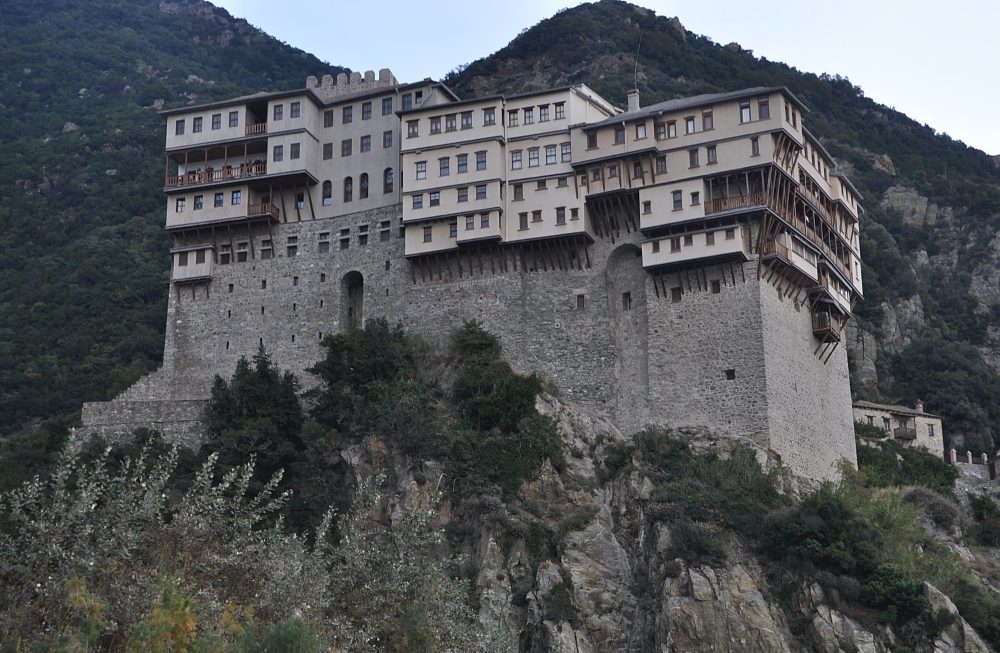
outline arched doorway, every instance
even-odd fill
[[[341,285],[341,323],[346,330],[352,324],[363,326],[363,311],[364,279],[362,273],[355,271],[351,271],[344,276]]]

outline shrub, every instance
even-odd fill
[[[922,593],[922,582],[913,578],[896,565],[890,564],[881,564],[861,587],[861,599],[864,604],[883,610],[879,620],[887,623],[908,621],[918,615],[921,611],[931,606]]]
[[[858,469],[864,473],[872,487],[884,487],[908,485],[924,485],[947,497],[953,497],[954,482],[957,476],[957,470],[941,459],[924,451],[906,448],[893,440],[874,443],[857,442]],[[863,435],[864,429],[873,427],[856,423],[856,434]]]
[[[948,532],[952,531],[960,521],[960,514],[956,505],[936,492],[926,488],[916,488],[908,492],[903,498],[905,502],[913,504],[930,517],[934,524]]]

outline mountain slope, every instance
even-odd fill
[[[504,49],[455,71],[446,81],[462,96],[500,92],[515,93],[563,84],[585,83],[617,105],[624,106],[627,90],[638,84],[643,106],[676,97],[762,86],[787,86],[812,110],[805,118],[808,129],[817,135],[865,197],[861,244],[864,259],[865,301],[858,306],[857,339],[849,343],[856,393],[862,398],[912,402],[922,397],[930,410],[946,416],[946,434],[975,451],[992,451],[994,433],[1000,431],[1000,410],[992,399],[1000,389],[1000,375],[985,360],[1000,361],[1000,280],[993,245],[1000,222],[1000,165],[984,153],[948,138],[869,98],[846,78],[805,74],[784,64],[757,58],[737,44],[722,46],[685,30],[680,22],[618,0],[604,0],[562,11],[519,35]],[[877,352],[863,345],[877,343]]]
[[[162,229],[162,180],[164,124],[157,109],[255,92],[302,86],[307,75],[341,72],[200,0],[164,1],[91,0],[84,2],[49,0],[26,4],[4,0],[0,2],[0,159],[0,433],[31,419],[77,412],[83,401],[107,399],[157,364],[162,355],[169,259]]]

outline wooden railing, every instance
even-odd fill
[[[229,166],[218,169],[208,169],[204,171],[191,172],[180,175],[166,177],[165,186],[169,188],[182,186],[199,184],[262,175],[267,174],[267,165],[264,161],[259,163],[243,164],[235,167]]]
[[[271,202],[265,202],[263,203],[259,203],[249,204],[247,208],[247,213],[248,217],[272,214],[277,220],[280,216],[279,209]]]
[[[817,336],[823,336],[830,335],[839,337],[841,328],[839,320],[833,319],[830,313],[825,311],[816,313],[812,317],[813,333]]]
[[[267,122],[263,122],[261,123],[251,124],[247,124],[245,130],[245,135],[267,134]]]
[[[789,250],[785,245],[775,240],[772,240],[765,243],[763,249],[763,255],[772,254],[777,254],[789,261]]]
[[[912,440],[916,438],[916,429],[903,426],[894,429],[894,436],[895,438]]]
[[[766,204],[764,193],[753,193],[744,196],[714,199],[706,204],[706,215],[733,210],[743,209],[756,206],[761,206]]]

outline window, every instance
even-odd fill
[[[273,121],[279,121],[283,119],[283,104],[277,104],[273,106]]]
[[[262,260],[268,260],[273,258],[273,253],[272,242],[270,239],[266,239],[261,242],[260,256]],[[262,280],[262,289],[266,289],[266,280]]]
[[[468,154],[458,154],[457,157],[457,165],[458,173],[466,173],[468,170]]]
[[[344,157],[351,156],[352,152],[352,146],[353,142],[352,139],[344,139],[342,142],[341,152],[341,156]]]
[[[386,149],[393,147],[393,133],[391,130],[383,131],[383,148]]]
[[[224,206],[224,193],[215,193],[214,198],[214,207],[218,208]]]
[[[678,190],[672,192],[672,200],[673,210],[682,210],[682,192]]]
[[[640,123],[635,126],[636,134],[636,139],[646,139],[646,127],[645,123]]]
[[[472,122],[472,111],[461,112],[461,129],[471,129],[473,125]]]
[[[342,123],[347,124],[352,123],[353,119],[353,106],[347,106],[342,108]]]
[[[680,237],[675,237],[670,239],[670,246],[671,244],[670,251],[673,252],[681,252],[681,241]]]
[[[183,135],[185,132],[185,119],[178,119],[175,123],[175,135]]]
[[[768,97],[762,97],[758,99],[758,109],[759,119],[762,120],[769,119],[770,116],[769,111],[769,101]]]
[[[236,258],[237,262],[246,262],[248,259],[248,243],[244,241],[245,242],[237,242],[237,249]]]
[[[453,221],[449,223],[449,238],[457,238],[458,233],[457,221]]]
[[[519,230],[528,230],[528,212],[524,212],[519,214]]]
[[[290,118],[299,118],[301,114],[301,103],[297,101],[290,103],[290,113],[289,111]]]
[[[717,163],[717,151],[716,146],[712,145],[707,147],[707,164],[713,164]]]
[[[290,146],[290,159],[300,159],[300,143],[291,143]]]
[[[633,179],[641,179],[643,176],[643,171],[642,167],[641,162],[637,161],[633,161]]]
[[[383,177],[383,193],[389,193],[393,192],[394,188],[394,172],[392,168],[388,168],[384,170]]]
[[[487,198],[487,187],[484,183],[483,185],[476,185],[476,200],[483,200]]]
[[[721,294],[721,284],[720,280],[712,280],[711,283],[711,294]]]
[[[703,131],[709,131],[714,129],[714,124],[713,113],[711,109],[707,109],[703,111]]]
[[[671,121],[667,123],[667,138],[676,138],[677,134],[676,121]]]
[[[423,194],[417,194],[412,196],[412,209],[423,209]]]
[[[343,192],[344,202],[348,202],[352,201],[353,197],[353,178],[349,176],[344,179],[343,186]]]
[[[548,145],[545,147],[546,159],[546,164],[548,165],[557,163],[556,145]]]
[[[180,213],[185,212],[186,198],[178,198],[175,203],[175,212]]]
[[[557,182],[557,186],[560,187],[568,187],[568,178],[566,177],[560,177]]]
[[[283,160],[283,145],[275,145],[273,148],[273,153],[272,158],[274,162],[279,162]]]
[[[516,170],[522,168],[522,150],[511,151],[511,169]]]
[[[288,257],[296,257],[298,253],[297,242],[297,236],[287,236],[287,242],[286,253]]]
[[[476,153],[476,169],[480,171],[487,169],[486,151],[481,151]]]
[[[490,215],[488,212],[480,213],[480,227],[486,229],[484,228],[489,228],[490,224]]]
[[[422,103],[423,99],[423,90],[419,90],[414,93],[415,104],[419,105]]]
[[[429,206],[433,207],[440,206],[440,192],[431,192],[429,196]]]
[[[457,130],[457,114],[450,114],[445,116],[445,130],[449,132]]]
[[[390,229],[391,223],[389,220],[385,220],[380,223],[380,241],[385,242],[389,241],[391,238],[391,233]]]
[[[404,111],[412,109],[412,98],[410,94],[404,94],[402,97],[402,107]]]
[[[508,113],[508,127],[513,127],[518,125],[518,110],[509,110]]]
[[[178,267],[187,266],[188,264],[188,252],[178,252]]]
[[[715,232],[706,232],[706,246],[711,246],[715,244]]]
[[[484,116],[484,126],[492,126],[496,124],[495,119],[495,108],[486,108],[483,110]]]
[[[547,188],[547,184],[546,180],[542,179],[543,180],[538,180],[536,183],[536,190],[544,190]]]
[[[883,417],[883,427],[886,432],[890,431],[891,426],[891,422],[889,417]]]
[[[584,310],[586,303],[586,295],[582,294],[578,294],[576,297],[576,304],[577,310]]]
[[[751,120],[751,116],[750,101],[744,101],[740,103],[740,123],[749,123]]]
[[[644,214],[648,214],[652,212],[651,209],[651,201],[646,200],[648,201],[643,201],[642,206],[643,204],[643,212]]]
[[[693,168],[693,167],[697,167],[700,165],[699,160],[699,149],[689,150],[689,166]]]
[[[518,201],[523,200],[523,184],[513,184],[513,200]]]
[[[614,144],[623,144],[625,141],[625,130],[623,126],[621,127],[616,127],[614,130]]]
[[[382,99],[382,115],[389,115],[393,113],[393,98],[389,97]]]
[[[323,182],[322,189],[322,205],[327,206],[332,205],[332,182],[328,180]]]
[[[933,424],[929,424],[927,425],[928,429],[928,436],[930,437],[934,437],[935,435],[935,425]]]
[[[533,108],[526,108],[522,111],[524,111],[524,125],[534,124],[534,117]]]
[[[423,242],[427,243],[432,242],[432,227],[427,226],[423,228]]]
[[[759,140],[758,136],[751,138],[751,144],[752,156],[760,156]]]
[[[323,160],[329,160],[333,158],[333,143],[323,143],[323,152],[322,156]]]
[[[554,105],[555,113],[555,119],[565,119],[565,104],[561,102]]]
[[[736,379],[736,373],[735,369],[728,369],[724,371],[725,377],[727,381],[731,381]]]
[[[468,187],[462,187],[457,189],[457,202],[468,202]]]
[[[597,148],[597,132],[587,133],[587,149],[592,149]]]
[[[542,211],[540,210],[534,210],[536,211],[532,211],[532,222],[541,222],[542,220]]]
[[[450,157],[445,157],[440,159],[439,160],[439,176],[446,176],[450,175]]]
[[[632,309],[632,301],[631,292],[625,292],[621,294],[622,302],[622,310],[627,311]]]
[[[556,207],[556,225],[566,225],[566,211],[565,207]]]
[[[685,124],[686,134],[691,134],[695,133],[695,118],[693,116],[685,118]]]
[[[580,178],[580,186],[584,188],[587,188],[588,184],[588,182],[586,174],[581,174],[579,180]]]
[[[546,122],[550,120],[549,113],[549,105],[544,105],[539,107],[539,122]]]
[[[602,169],[598,168],[592,171],[592,180],[596,182],[601,180],[601,170]]]
[[[466,231],[475,229],[475,215],[466,215],[465,218],[465,227]]]
[[[530,148],[528,151],[529,156],[528,159],[528,163],[529,167],[535,167],[539,166],[539,148]]]
[[[571,162],[572,158],[571,147],[571,143],[562,143],[561,146],[561,162]]]
[[[429,120],[430,124],[429,131],[430,134],[437,134],[441,133],[441,120],[440,115],[436,117],[431,117]]]
[[[368,198],[369,192],[369,177],[367,173],[362,173],[359,178],[359,199],[364,199]]]
[[[239,115],[238,111],[230,111],[229,114],[229,128],[235,128],[239,126]]]
[[[419,137],[419,120],[411,120],[407,122],[407,137],[410,138]]]
[[[193,133],[198,133],[202,131],[203,123],[203,117],[196,117],[193,119],[192,130]]]
[[[791,113],[792,120],[792,124],[793,128],[797,128],[797,112],[795,108],[792,108]]]
[[[241,205],[241,190],[234,190],[231,194],[231,205]]]
[[[228,244],[220,245],[220,251],[219,260],[220,264],[229,264],[232,259],[232,247]],[[229,284],[229,292],[232,292],[233,288],[233,284]]]
[[[304,192],[300,192],[296,194],[295,202],[297,209],[303,209],[305,205],[305,196]]]
[[[667,171],[666,160],[666,156],[659,156],[656,160],[656,174],[665,174]]]
[[[365,135],[360,138],[360,152],[369,152],[371,149],[371,135]]]
[[[367,120],[371,119],[372,111],[372,102],[364,102],[362,105],[362,120]]]
[[[203,195],[196,195],[194,198],[194,210],[201,210],[203,207]]]
[[[666,125],[663,123],[654,123],[654,130],[655,138],[657,141],[666,139]]]
[[[874,425],[874,416],[868,415],[867,418],[867,423],[870,425]]]
[[[613,164],[609,166],[608,175],[611,178],[617,178],[618,174],[618,166]]]
[[[416,162],[416,179],[419,180],[426,179],[426,162]]]
[[[728,241],[735,238],[735,228],[727,228],[725,231],[725,237]]]
[[[328,128],[333,126],[333,110],[325,110],[324,113],[324,128]]]
[[[691,205],[700,205],[700,192],[696,191],[691,193]]]

